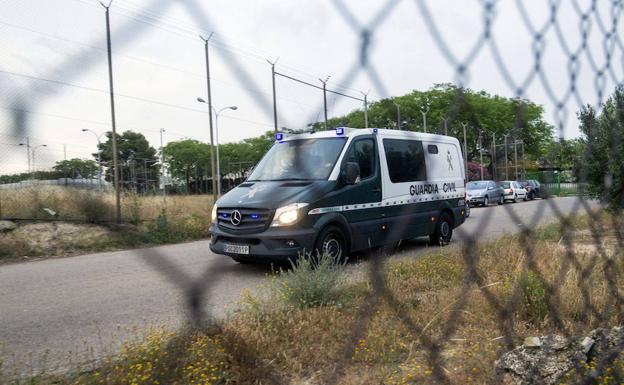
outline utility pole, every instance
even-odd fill
[[[206,69],[207,91],[207,101],[209,117],[210,138],[211,152],[211,163],[212,187],[213,203],[217,201],[218,196],[217,195],[216,174],[215,155],[214,138],[213,129],[212,108],[211,89],[209,55],[209,41],[213,34],[211,32],[208,38],[199,37],[204,41],[205,55]],[[197,178],[196,183],[197,185]]]
[[[102,151],[100,138],[101,134],[99,135],[94,131],[90,129],[83,129],[80,131],[85,132],[89,132],[95,135],[97,140],[98,146],[98,178],[98,191],[101,192],[102,190],[102,166],[101,155]]]
[[[116,124],[115,113],[113,78],[112,56],[111,47],[110,21],[109,10],[113,0],[111,0],[108,5],[108,6],[101,2],[100,3],[105,9],[106,26],[107,36],[108,69],[109,75],[109,89],[111,110],[112,132],[111,138],[112,144],[112,151],[115,194],[116,210],[116,222],[121,223],[121,208],[120,195],[119,176],[118,161]]]
[[[397,129],[400,130],[401,130],[401,121],[400,108],[399,104],[395,103],[394,104],[396,108],[397,114]]]
[[[325,80],[321,79],[319,79],[323,85],[323,90],[324,110],[324,129],[327,130],[328,128],[328,123],[327,125],[328,120],[327,99],[326,84],[330,77],[329,75]]]
[[[276,77],[275,66],[278,60],[279,60],[279,56],[274,62],[267,60],[267,62],[271,65],[272,79],[273,104],[274,124],[274,132],[277,133],[278,129],[277,111],[276,98]]]
[[[20,146],[25,146],[27,151],[27,158],[28,172],[30,175],[31,171],[31,150],[29,137],[26,137],[26,139],[25,143],[19,143]]]
[[[367,98],[368,92],[366,93],[361,92],[364,97],[364,112],[365,124],[365,128],[368,128],[368,103]]]
[[[163,134],[166,130],[164,128],[160,128],[160,146],[161,168],[161,177],[163,189],[162,193],[163,197],[163,199],[166,199],[166,182],[165,177],[166,175],[164,165],[163,138]]]
[[[505,165],[505,179],[508,180],[509,180],[508,175],[508,157],[507,140],[508,134],[505,134],[504,137],[504,147]]]
[[[466,132],[466,128],[467,124],[465,123],[461,123],[461,124],[463,128],[464,150],[464,154],[465,172],[465,176],[466,182],[468,179],[468,174],[467,155],[467,145]]]
[[[67,144],[63,144],[64,160],[67,160],[66,145]]]
[[[448,136],[448,129],[447,125],[448,121],[448,118],[444,118],[443,120],[444,124],[444,135],[447,136]]]
[[[523,172],[522,177],[523,179],[526,178],[526,161],[524,149],[524,141],[522,140],[520,140],[522,153],[522,163],[523,161],[522,168]]]
[[[482,133],[480,132],[478,137],[479,143],[480,163],[480,174],[481,180],[484,180],[483,161],[483,157],[482,138]]]
[[[513,180],[518,180],[518,172],[517,153],[517,145],[518,141],[514,138],[514,155],[515,173],[515,179]]]
[[[497,172],[496,159],[496,140],[495,133],[493,133],[492,136],[492,152],[491,156],[492,172],[492,176],[493,180],[497,180],[496,176]]]

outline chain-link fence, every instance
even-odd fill
[[[623,78],[624,46],[621,37],[622,1],[565,2],[552,0],[540,5],[537,14],[528,9],[535,5],[520,1],[480,1],[471,3],[481,14],[464,26],[461,49],[447,40],[445,33],[453,24],[452,4],[426,1],[390,0],[375,5],[379,8],[365,23],[359,12],[360,4],[336,0],[331,3],[331,11],[352,30],[356,43],[348,57],[353,63],[342,76],[333,77],[333,84],[343,90],[352,90],[359,75],[365,74],[376,94],[390,98],[390,89],[386,85],[392,75],[375,63],[375,50],[384,45],[384,31],[393,27],[391,20],[401,6],[403,12],[410,12],[412,21],[424,25],[431,40],[428,51],[441,55],[457,88],[451,104],[446,113],[444,124],[458,129],[449,133],[464,141],[460,134],[460,111],[467,105],[466,94],[472,78],[486,76],[474,64],[477,57],[487,53],[495,64],[489,69],[502,79],[496,88],[515,98],[527,98],[534,87],[541,87],[554,117],[554,126],[559,139],[584,105],[600,107]],[[571,219],[559,209],[557,198],[544,202],[553,218],[544,218],[546,210],[540,211],[527,223],[518,216],[517,206],[505,205],[501,215],[519,225],[522,248],[522,275],[535,275],[550,298],[544,305],[548,315],[548,329],[576,336],[584,335],[590,326],[612,327],[622,323],[622,285],[616,278],[621,268],[622,242],[621,223],[614,222],[608,231],[596,226],[599,221],[587,200],[578,198],[569,212],[589,215],[589,241],[593,246],[589,259],[584,258],[568,237],[562,236],[558,243],[565,251],[553,276],[545,275],[533,244],[541,237],[532,224],[547,219],[559,222],[561,234],[573,234],[575,230]],[[522,302],[524,280],[502,282],[508,286],[511,301],[499,302],[493,282],[484,281],[480,264],[480,233],[468,233],[461,226],[456,230],[461,239],[461,258],[466,266],[462,280],[462,288],[452,302],[440,304],[439,328],[435,335],[427,333],[429,325],[412,317],[388,286],[386,266],[388,255],[378,255],[365,262],[371,291],[359,306],[353,324],[343,326],[349,333],[329,367],[316,369],[321,384],[345,383],[345,374],[354,363],[353,355],[372,324],[375,312],[382,306],[391,307],[395,317],[414,336],[413,347],[432,368],[432,383],[448,383],[455,379],[446,368],[446,362],[454,352],[450,343],[465,314],[470,314],[468,304],[475,295],[495,310],[502,351],[511,349],[523,341],[521,321],[513,315]],[[4,132],[13,137],[25,138],[35,129],[31,114],[37,113],[29,97],[56,99],[59,88],[66,87],[106,58],[105,51],[86,49],[71,55],[47,76],[32,76],[3,70],[0,76],[23,79],[24,83],[13,92],[3,92],[3,108],[10,124],[5,125]],[[152,0],[143,7],[121,4],[122,22],[113,24],[115,51],[131,45],[140,35],[154,33],[190,34],[220,27],[217,18],[196,0],[180,1]],[[0,186],[3,218],[63,216],[72,209],[64,206],[70,198],[54,190],[63,185],[94,191],[102,189],[112,205],[113,197],[110,179],[81,179],[72,174],[49,183],[29,179]],[[220,272],[213,266],[193,279],[174,266],[162,251],[151,249],[138,251],[146,263],[183,290],[185,313],[192,328],[202,328],[212,317],[204,310],[211,299],[211,288]],[[520,102],[515,114],[517,122],[502,139],[484,131],[480,150],[490,152],[490,175],[497,180],[531,178],[524,165],[523,133],[526,129]],[[125,192],[158,195],[163,193],[162,174],[158,160],[136,158],[120,164],[121,185]],[[235,50],[220,50],[221,58],[237,76],[239,85],[252,93],[255,107],[271,120],[274,113],[270,89],[261,89],[253,73],[247,72]],[[494,28],[502,13],[512,14],[520,20],[516,33],[528,38],[529,42],[520,55],[505,57],[514,48],[502,47]],[[180,189],[191,194],[211,193],[210,168],[206,165],[177,176],[166,170],[167,176],[182,181]],[[582,307],[573,323],[562,314],[562,283],[569,274],[577,274]],[[618,341],[590,371],[575,368],[581,383],[594,383],[620,354],[624,341]],[[595,274],[603,278],[608,298],[602,303],[582,280]],[[163,22],[174,4],[187,13],[198,27],[183,26],[177,21]],[[248,164],[232,162],[227,189],[244,179]],[[575,193],[583,189],[593,171],[581,163],[575,171]],[[39,195],[40,205],[25,205],[36,212],[18,214],[20,205],[28,194]],[[256,383],[282,383],[281,377],[271,374],[270,362]],[[623,129],[612,134],[609,148],[614,154],[620,150]],[[492,210],[477,219],[481,229],[492,219]],[[605,250],[604,242],[607,237],[615,241],[615,252]],[[106,97],[107,89],[88,88],[84,91]],[[543,183],[557,183],[559,191],[566,188],[565,184],[544,176]],[[182,115],[199,111],[183,111],[184,107],[168,105]],[[593,147],[590,136],[583,157],[588,157]],[[621,181],[605,178],[605,183],[616,188]],[[95,5],[86,0],[77,2],[93,11]],[[255,365],[254,356],[245,356],[239,360]],[[1,158],[3,162],[13,161],[14,152]],[[52,79],[57,72],[65,75],[62,82]],[[418,63],[404,62],[405,66],[419,70]],[[140,97],[122,94],[118,98],[135,100]],[[589,71],[589,86],[580,82]],[[125,20],[127,16],[141,19],[141,23]],[[560,66],[553,71],[550,61],[555,61]],[[232,341],[232,345],[244,345],[246,341]],[[215,46],[224,45],[223,41],[215,40]],[[441,125],[436,127],[437,132],[445,131]],[[312,115],[318,118],[318,107]],[[172,383],[181,380],[166,378]]]

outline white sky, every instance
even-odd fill
[[[369,91],[371,100],[431,87],[435,83],[457,81],[456,66],[448,60],[463,61],[484,32],[484,1],[442,1],[398,0],[381,23],[369,25],[386,1],[353,0],[343,2],[353,20],[340,11],[339,2],[311,0],[286,1],[166,0],[114,0],[111,10],[112,37],[118,131],[130,129],[143,133],[155,148],[159,147],[159,128],[165,127],[165,142],[182,138],[209,139],[207,108],[195,100],[198,96],[206,97],[204,46],[198,35],[215,31],[211,52],[213,103],[216,108],[237,104],[238,111],[224,111],[219,120],[221,143],[259,135],[273,128],[270,67],[265,60],[279,58],[277,70],[316,84],[320,78],[332,75],[327,86],[359,97],[359,91]],[[95,149],[95,136],[80,131],[85,127],[100,132],[110,130],[104,11],[96,0],[0,0],[0,174],[26,171],[26,150],[18,145],[27,134],[33,145],[48,144],[37,150],[37,169],[47,168],[63,157],[63,144],[67,149],[67,157],[90,158]],[[608,95],[622,78],[624,56],[619,40],[605,50],[603,29],[612,29],[611,2],[603,1],[587,21],[588,48],[581,53],[576,84],[577,94],[564,100],[565,113],[557,115],[553,98],[560,100],[570,90],[569,57],[558,36],[563,36],[570,51],[576,51],[581,43],[580,15],[570,2],[562,1],[557,11],[557,26],[546,29],[541,76],[533,76],[523,96],[545,106],[547,119],[554,124],[563,123],[565,138],[579,135],[575,115],[580,103],[598,103],[597,83]],[[534,38],[522,18],[521,4],[536,30],[547,24],[551,13],[545,1],[500,0],[496,2],[490,39],[468,65],[467,87],[512,97],[516,89],[506,81],[489,43],[495,41],[505,68],[517,84],[522,83],[535,66]],[[279,125],[297,128],[322,117],[322,92],[278,77],[277,85]],[[376,84],[365,69],[348,76],[359,61],[360,37],[353,27],[372,30],[369,59],[382,84]],[[361,106],[358,101],[329,96],[329,116],[337,116]],[[432,33],[428,20],[434,23],[455,59],[447,57]],[[603,82],[596,78],[597,68],[604,68],[606,52],[611,54],[611,72],[607,71]],[[588,9],[590,1],[578,1],[582,13]],[[618,40],[622,30],[618,23],[616,31]],[[32,78],[50,79],[57,83]]]

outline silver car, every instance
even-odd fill
[[[495,181],[488,180],[483,181],[472,181],[467,183],[466,188],[468,201],[473,205],[480,205],[487,206],[491,203],[495,202],[500,205],[503,204],[504,199],[503,194],[503,189],[498,186]]]
[[[527,200],[528,196],[527,192],[524,187],[522,187],[520,183],[516,181],[502,181],[498,184],[504,191],[504,201],[510,200],[514,203],[516,203],[520,197],[525,201]]]

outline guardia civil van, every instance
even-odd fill
[[[215,253],[227,255],[239,262],[288,260],[309,253],[324,253],[336,259],[354,252],[421,236],[429,236],[432,243],[442,245],[449,243],[454,229],[465,221],[465,203],[464,166],[458,140],[449,136],[385,129],[357,129],[340,127],[334,130],[294,135],[276,134],[276,142],[256,166],[247,180],[220,198],[213,207],[210,248]]]

